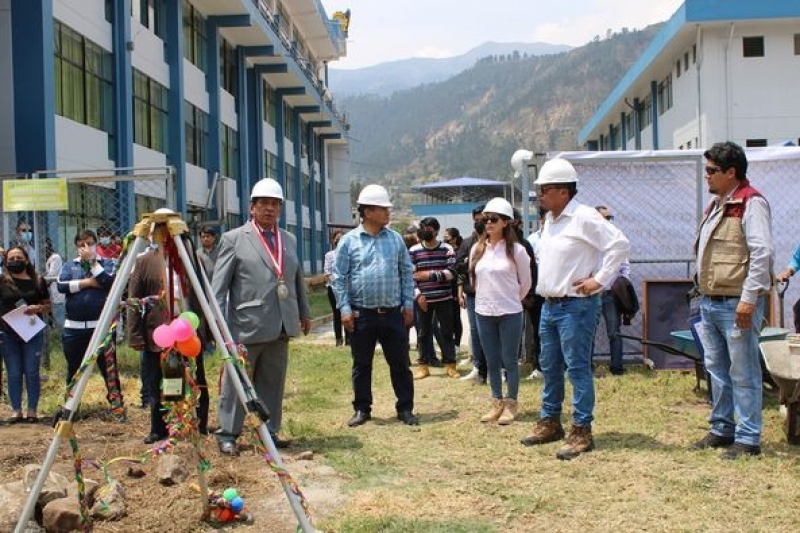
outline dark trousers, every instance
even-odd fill
[[[352,377],[354,396],[353,406],[355,410],[370,413],[373,399],[371,385],[373,362],[376,343],[380,341],[390,372],[390,378],[397,400],[395,405],[397,412],[414,410],[414,387],[410,364],[408,346],[408,334],[403,322],[402,310],[398,307],[385,313],[380,313],[375,310],[363,309],[356,309],[355,328],[351,335],[351,353],[353,358]]]
[[[83,329],[63,328],[62,337],[63,350],[67,365],[66,383],[69,384],[80,367],[89,344],[94,333],[94,329]],[[96,359],[98,368],[108,388],[108,378],[106,358],[104,354],[100,354]],[[120,393],[122,392],[122,386],[119,371],[117,371],[117,377]],[[114,352],[113,356],[115,360],[113,365],[117,366],[116,361],[116,353]],[[110,399],[107,394],[107,399]]]
[[[334,333],[338,344],[340,344],[343,338],[342,335],[343,330],[341,320],[341,312],[337,307],[335,296],[331,287],[327,287],[327,291],[328,299],[332,310],[334,319],[333,324]],[[344,336],[345,340],[349,342],[349,333],[345,331]]]
[[[795,329],[796,333],[800,333],[800,299],[793,305],[793,312]]]
[[[143,380],[147,379],[148,388],[151,393],[149,399],[151,419],[150,433],[163,437],[167,437],[167,427],[164,419],[165,411],[161,401],[161,384],[162,376],[160,352],[143,351],[141,355],[142,368],[141,373]],[[195,358],[196,368],[195,381],[200,390],[196,412],[199,421],[198,428],[203,434],[207,429],[209,406],[209,396],[204,367],[203,356]]]
[[[454,325],[453,306],[450,300],[437,302],[428,303],[426,312],[418,307],[417,315],[418,325],[418,344],[421,348],[420,356],[424,364],[433,364],[436,359],[432,341],[433,334],[434,316],[438,321],[439,327],[441,332],[440,345],[442,352],[442,361],[446,364],[455,364],[455,351],[453,329]]]

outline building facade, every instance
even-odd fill
[[[0,0],[0,173],[27,174],[51,169],[53,177],[64,171],[111,169],[111,174],[135,174],[136,169],[170,169],[174,174],[173,206],[191,220],[216,221],[224,227],[234,227],[248,218],[249,192],[255,180],[268,176],[282,183],[286,197],[281,224],[297,236],[299,250],[306,272],[320,272],[327,245],[327,223],[350,223],[348,125],[336,108],[327,84],[327,64],[346,55],[346,26],[337,18],[330,18],[318,0]],[[141,211],[137,188],[118,185],[111,193],[122,207],[116,220],[122,233],[130,229]],[[67,221],[77,216],[71,205],[69,212],[51,220]],[[218,187],[225,191],[214,202],[210,191]],[[84,213],[87,220],[99,218],[98,213]],[[48,235],[59,235],[51,226]]]
[[[589,150],[695,149],[707,147],[717,141],[732,140],[744,146],[755,147],[791,142],[797,144],[800,139],[800,101],[792,96],[793,90],[800,82],[800,0],[686,0],[666,23],[642,55],[621,80],[579,135],[578,143]]]

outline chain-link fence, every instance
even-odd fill
[[[2,219],[2,242],[6,247],[24,241],[26,229],[32,233],[30,243],[33,248],[33,257],[38,271],[45,273],[45,265],[50,251],[56,251],[66,260],[75,256],[74,239],[80,229],[90,229],[96,232],[105,229],[113,241],[120,242],[142,215],[162,207],[175,208],[174,202],[175,196],[174,171],[168,167],[153,168],[64,171],[51,171],[26,175],[0,175],[0,180],[38,180],[52,177],[63,178],[66,182],[66,210],[41,210],[35,196],[32,200],[21,205],[12,198],[0,196],[5,207],[16,203],[11,211],[4,209]]]
[[[557,155],[571,161],[577,169],[580,181],[577,199],[583,204],[608,206],[616,216],[614,222],[631,241],[632,282],[642,300],[644,280],[685,280],[694,275],[694,244],[697,228],[705,207],[711,199],[703,173],[704,160],[701,151],[663,151],[655,152],[564,152]],[[794,147],[748,149],[748,176],[753,186],[764,194],[771,206],[775,255],[775,275],[784,270],[800,239],[800,148]],[[800,276],[790,285],[785,297],[784,322],[787,328],[793,329],[792,305],[800,296]],[[623,333],[645,338],[643,312],[638,314],[630,326],[623,326]],[[596,338],[596,354],[608,354],[608,344],[602,324]],[[624,348],[627,357],[639,357],[643,352],[639,343],[625,341]],[[770,324],[780,325],[778,298],[774,295]],[[671,339],[649,339],[669,343]]]

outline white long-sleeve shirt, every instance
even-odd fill
[[[531,286],[530,258],[524,246],[518,243],[514,244],[513,262],[507,257],[505,240],[501,240],[493,245],[487,242],[485,252],[475,266],[475,312],[484,316],[500,316],[522,312],[521,301],[527,294]],[[477,244],[473,246],[470,252],[470,263],[472,263]]]
[[[607,286],[619,275],[622,262],[626,260],[630,252],[630,243],[618,228],[606,221],[594,208],[581,204],[573,198],[555,220],[551,212],[547,214],[541,237],[537,244],[537,253],[539,270],[536,292],[544,297],[585,296],[577,293],[574,283],[592,277],[603,287]]]

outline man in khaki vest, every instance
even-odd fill
[[[773,251],[770,208],[767,200],[746,180],[747,160],[741,147],[731,142],[716,144],[704,153],[706,160],[705,173],[710,193],[716,196],[709,205],[700,227],[695,247],[697,255],[697,279],[702,296],[700,338],[703,346],[705,366],[711,377],[712,393],[711,429],[705,437],[692,445],[692,449],[727,448],[721,457],[725,459],[759,455],[762,424],[762,376],[758,344],[760,327],[766,306],[766,297],[770,289],[773,264]]]

